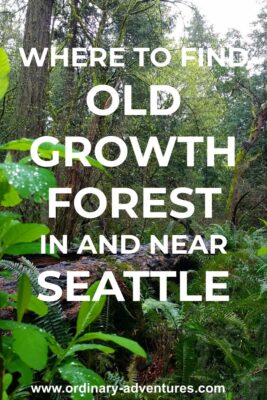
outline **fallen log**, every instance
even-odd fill
[[[131,292],[122,277],[122,271],[127,270],[157,271],[172,270],[193,270],[199,268],[196,259],[191,255],[173,255],[170,250],[170,254],[163,254],[159,251],[153,255],[149,253],[149,245],[142,245],[137,253],[133,254],[119,254],[113,255],[109,254],[103,257],[89,255],[84,257],[75,256],[75,251],[70,251],[70,259],[66,261],[66,255],[59,260],[49,256],[33,256],[29,257],[30,261],[34,263],[40,273],[47,271],[55,271],[60,273],[60,280],[56,282],[62,289],[62,293],[61,302],[66,318],[71,319],[75,317],[79,308],[79,302],[68,302],[66,299],[67,295],[66,291],[67,271],[90,271],[90,277],[82,280],[90,285],[101,277],[105,271],[112,271],[126,300],[130,300],[132,296]],[[15,293],[17,289],[17,277],[13,276],[9,277],[0,277],[0,291],[4,291],[11,294]],[[11,315],[8,309],[2,310],[2,314],[7,314],[0,317],[10,319]],[[78,288],[77,294],[83,293]],[[80,282],[78,277],[77,282]]]

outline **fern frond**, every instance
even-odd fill
[[[128,366],[127,371],[127,377],[128,381],[130,384],[134,384],[137,383],[138,379],[138,373],[136,365],[136,361],[134,357]]]
[[[63,322],[63,313],[61,305],[59,302],[55,302],[51,303],[48,303],[49,312],[46,316],[41,318],[37,318],[36,323],[42,328],[53,335],[56,339],[61,345],[67,345],[70,338],[68,334],[68,330],[67,326]],[[6,269],[11,272],[19,279],[23,274],[27,275],[31,283],[32,289],[34,294],[38,296],[40,293],[44,294],[48,294],[48,292],[42,288],[40,286],[38,282],[39,271],[30,261],[22,257],[19,263],[6,260],[0,260],[0,268]]]
[[[0,263],[0,268],[2,268],[11,272],[19,279],[23,274],[27,275],[31,283],[32,288],[35,295],[38,295],[40,291],[39,283],[38,282],[38,277],[39,273],[37,269],[34,265],[24,258],[21,258],[21,263],[14,262],[6,260],[1,260]]]
[[[225,314],[223,318],[224,318],[224,321],[229,323],[238,327],[244,332],[245,336],[249,337],[248,336],[248,328],[245,322],[233,312],[232,312]]]
[[[143,312],[144,314],[148,314],[152,312],[156,312],[157,313],[161,312],[167,321],[170,327],[176,329],[180,326],[183,319],[183,315],[181,309],[176,303],[168,302],[163,302],[156,300],[152,298],[148,298],[143,302],[142,306]]]
[[[185,337],[183,336],[179,338],[176,347],[177,368],[178,368],[181,381],[186,384],[189,383],[190,378],[194,372],[197,365],[196,361],[195,350],[195,340],[191,337]]]

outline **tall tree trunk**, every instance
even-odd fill
[[[61,114],[57,124],[58,137],[63,138],[69,134],[71,135],[75,135],[73,128],[75,118],[76,104],[78,92],[75,86],[75,76],[76,78],[75,68],[71,66],[71,59],[69,59],[69,68],[65,68],[64,75],[64,82],[65,86],[64,95],[64,102],[66,106]],[[73,48],[78,47],[78,25],[77,14],[78,0],[71,0],[71,9],[68,33],[69,39],[67,46],[70,50]],[[74,222],[71,217],[72,213],[72,207],[66,215],[66,210],[63,209],[59,210],[57,219],[51,225],[58,236],[62,234],[68,234],[72,231]],[[79,174],[73,173],[72,170],[66,169],[62,172],[62,165],[59,165],[56,172],[58,182],[64,186],[74,188],[79,185],[79,181],[80,179]],[[73,168],[76,173],[76,164]]]
[[[233,226],[237,224],[236,216],[238,205],[240,204],[240,200],[244,197],[244,193],[240,195],[240,182],[250,163],[247,159],[247,155],[250,150],[255,144],[261,133],[265,132],[265,128],[267,117],[267,104],[263,104],[260,110],[254,120],[251,129],[248,140],[244,143],[242,147],[237,154],[236,158],[236,162],[233,174],[228,197],[226,211],[226,215],[227,219],[233,223]]]
[[[47,59],[43,67],[38,67],[34,61],[29,67],[22,66],[19,81],[16,111],[16,136],[39,137],[44,133],[45,123],[45,115],[46,87],[48,79],[48,61]],[[40,55],[43,49],[50,46],[50,29],[53,4],[54,0],[29,0],[27,10],[23,47],[27,56],[32,48],[36,48]]]
[[[49,75],[48,64],[48,58],[42,67],[38,67],[34,60],[29,67],[21,66],[16,102],[16,111],[14,125],[14,137],[31,137],[36,138],[44,134],[45,126],[46,90]],[[44,48],[49,48],[51,39],[50,27],[54,0],[28,0],[23,45],[26,56],[28,56],[31,48],[36,48],[39,55],[43,52]],[[42,216],[42,208],[38,205],[33,205],[26,201],[22,207],[23,216],[25,220],[32,221],[37,219],[46,221],[46,216]]]
[[[77,193],[85,185],[94,187],[99,178],[99,172],[93,168],[89,168],[85,171],[81,164],[76,163],[70,172],[67,186],[72,188],[72,193],[69,199],[71,204],[73,204],[74,198]],[[56,226],[56,232],[58,235],[67,234],[69,238],[74,238],[77,227],[81,221],[77,216],[76,211],[72,205],[68,211],[68,218],[66,218],[66,211],[63,210]],[[98,139],[103,136],[103,131],[105,131],[105,122],[107,118],[96,115],[92,119],[88,131],[88,139],[90,140],[93,150]],[[108,15],[107,11],[108,7],[108,1],[104,0],[102,6],[102,16],[98,28],[96,36],[93,43],[93,47],[103,47],[103,35],[108,19]],[[100,67],[98,68],[93,68],[91,72],[92,84],[94,86],[107,83],[107,70]],[[124,18],[115,47],[119,47],[123,42],[128,15]],[[103,101],[102,108],[107,108],[110,106],[111,98],[112,97],[108,96]],[[120,80],[118,77],[114,83],[116,90],[119,86]],[[101,217],[98,219],[101,226],[102,224],[103,226]],[[91,204],[89,198],[88,203]]]

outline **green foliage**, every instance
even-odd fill
[[[7,178],[4,173],[1,170],[0,173],[0,205],[4,207],[13,207],[19,204],[22,200],[19,195],[15,188],[9,183]]]
[[[23,274],[21,278],[19,280],[18,290],[17,299],[17,318],[19,322],[21,322],[24,314],[29,305],[32,293],[31,292],[31,286],[30,281],[26,274]]]
[[[257,252],[258,256],[263,256],[267,255],[267,246],[264,246],[260,248]],[[262,219],[261,220],[266,227],[267,227],[267,221],[266,221]]]
[[[47,306],[44,302],[44,307],[41,306],[41,311],[40,308],[40,304],[37,300],[38,306],[37,304],[38,310],[47,317],[39,319],[37,324],[47,332],[51,333],[56,339],[59,343],[63,345],[68,343],[69,339],[66,326],[63,322],[62,319],[63,312],[60,304],[56,302],[57,303],[50,304],[49,302]],[[4,268],[5,270],[9,271],[19,279],[24,274],[26,274],[30,280],[32,289],[35,296],[39,296],[37,295],[44,290],[40,287],[38,283],[38,278],[39,272],[37,268],[29,261],[22,257],[20,260],[20,263],[15,263],[11,261],[3,260],[0,261],[0,268]],[[36,308],[36,300],[33,305],[31,301],[28,307],[32,307],[34,312]],[[41,313],[37,312],[38,316]],[[46,312],[48,307],[48,313]]]
[[[77,321],[76,334],[78,335],[84,331],[99,315],[101,313],[106,301],[106,297],[102,296],[100,300],[97,302],[91,301],[82,303],[77,317]],[[91,285],[86,294],[92,299],[98,287],[99,283],[100,282],[96,282],[92,285]]]
[[[102,352],[107,354],[111,354],[115,352],[115,350],[114,349],[107,346],[96,344],[77,344],[70,347],[70,349],[68,351],[66,356],[70,356],[78,352],[83,351],[94,350],[98,350]]]
[[[8,298],[8,294],[5,292],[1,291],[0,294],[0,307],[4,307],[7,303]]]
[[[46,303],[40,300],[36,297],[32,295],[30,298],[29,303],[28,301],[27,309],[33,312],[39,316],[42,317],[46,316],[48,313],[49,309]]]
[[[152,320],[154,318],[154,314],[162,313],[167,322],[168,326],[174,329],[178,328],[181,324],[183,317],[183,313],[182,315],[181,308],[176,303],[172,303],[167,301],[161,302],[152,298],[146,298],[142,304],[142,309],[145,316]]]
[[[134,354],[139,356],[140,357],[146,358],[146,354],[145,352],[140,345],[134,341],[126,338],[115,335],[108,334],[100,332],[91,332],[81,336],[78,340],[78,342],[82,342],[90,340],[95,340],[110,341],[120,346],[125,348],[130,351]]]
[[[194,303],[186,302],[181,305],[177,300],[179,292],[179,285],[171,281],[168,286],[170,296],[168,302],[157,304],[157,300],[149,298],[143,301],[143,309],[145,321],[145,339],[154,341],[150,348],[155,357],[162,357],[167,347],[165,341],[162,349],[163,338],[167,337],[171,347],[170,354],[174,354],[171,361],[172,369],[172,374],[165,373],[156,383],[191,385],[211,385],[221,383],[225,385],[227,394],[232,393],[232,398],[256,399],[264,397],[264,371],[266,367],[266,283],[266,258],[257,256],[257,250],[262,243],[266,243],[266,229],[251,230],[247,232],[240,229],[232,229],[227,225],[212,225],[207,233],[207,237],[211,232],[226,235],[228,242],[228,254],[206,255],[198,256],[199,269],[195,272],[194,277],[189,283],[188,292],[193,294],[203,292],[206,271],[229,270],[228,286],[230,301],[225,303],[207,302]],[[173,324],[171,314],[174,310],[178,319],[177,324]],[[223,395],[214,395],[214,399],[224,399]],[[205,399],[204,395],[199,395],[196,399]],[[177,398],[190,398],[189,394]],[[237,387],[236,382],[242,382],[241,386]],[[166,371],[168,367],[168,360],[165,365]],[[142,380],[142,371],[138,373]],[[160,349],[159,353],[154,349]],[[150,396],[144,396],[145,400]]]
[[[10,374],[5,374],[3,377],[3,400],[8,400],[7,390],[11,384],[12,382],[12,375]]]
[[[56,181],[53,172],[45,169],[36,167],[22,163],[13,163],[10,157],[6,157],[5,163],[0,164],[0,206],[7,207],[13,207],[21,203],[22,199],[28,199],[32,198],[35,202],[40,202],[48,199],[48,188],[56,185]],[[13,213],[4,211],[0,213],[0,259],[5,255],[14,255],[37,254],[41,253],[41,246],[39,240],[42,235],[46,235],[51,231],[44,225],[33,223],[24,223],[20,222],[20,215]]]
[[[2,48],[0,48],[0,100],[3,98],[8,88],[9,84],[9,78],[8,78],[10,71],[10,66],[8,58],[6,53],[4,49]]]
[[[19,326],[13,330],[13,350],[20,358],[24,363],[32,369],[39,371],[43,369],[47,365],[48,346],[47,342],[43,334],[35,329],[34,329],[29,326],[25,326],[21,327]]]
[[[65,158],[66,154],[66,150],[65,146],[61,144],[44,143],[39,146],[38,152],[40,156],[46,159],[51,159],[54,152],[57,152],[61,158]],[[26,152],[30,151],[32,145],[35,139],[21,138],[23,139],[15,140],[11,141],[3,145],[0,145],[0,150],[9,151],[15,151]],[[104,172],[105,168],[95,159],[89,156],[85,157],[90,164],[90,165]],[[73,151],[76,152],[78,153],[78,151]],[[79,160],[79,158],[76,159]]]
[[[85,367],[81,364],[75,361],[70,362],[62,365],[59,369],[59,371],[63,379],[68,382],[73,386],[78,385],[82,385],[86,382],[90,382],[90,384],[96,386],[100,386],[105,384],[104,380],[97,374],[93,371]],[[70,397],[74,400],[80,400],[84,399],[84,395],[80,393],[73,393]],[[87,394],[86,397],[89,400],[94,398],[92,394]]]
[[[53,172],[43,168],[35,167],[30,165],[7,162],[0,164],[0,172],[8,184],[6,187],[6,192],[2,193],[6,195],[3,198],[4,203],[1,205],[12,206],[19,204],[21,202],[21,198],[27,199],[33,196],[34,201],[39,202],[48,199],[48,192],[50,187],[56,187],[56,181]],[[3,180],[1,184],[1,188],[3,184]]]
[[[76,335],[71,338],[64,348],[57,342],[53,335],[35,325],[22,323],[21,321],[26,310],[32,308],[36,308],[36,302],[31,304],[31,289],[30,280],[24,272],[20,278],[17,298],[17,308],[18,322],[14,321],[0,321],[0,329],[12,332],[12,338],[8,337],[4,353],[5,368],[10,372],[18,371],[22,370],[21,375],[24,380],[30,383],[33,371],[43,371],[45,381],[49,382],[58,374],[72,385],[80,385],[87,382],[93,385],[100,385],[105,384],[103,380],[98,374],[79,362],[74,358],[78,352],[93,352],[97,351],[107,354],[111,354],[115,352],[113,348],[94,342],[96,340],[112,342],[119,346],[124,348],[141,357],[146,357],[145,351],[134,341],[116,335],[112,335],[100,332],[93,332],[83,334],[85,329],[94,322],[101,312],[104,306],[106,299],[104,296],[97,302],[90,301],[88,305],[82,304],[78,315],[77,330]],[[93,296],[99,284],[97,281],[88,292],[89,295]],[[72,397],[74,400],[83,398],[83,394],[73,393]],[[53,356],[55,360],[52,367],[48,363],[48,356]],[[8,361],[13,356],[18,357],[11,367]],[[2,296],[2,306],[6,305],[8,300],[5,296]],[[93,396],[88,395],[88,398],[93,398]],[[30,308],[30,304],[35,306]],[[39,310],[41,306],[37,304]],[[35,278],[33,282],[35,287]]]
[[[18,220],[16,215],[12,213],[0,212],[0,226],[1,230],[0,237],[0,259],[4,254],[11,255],[19,255],[35,253],[40,253],[40,243],[35,242],[43,235],[47,235],[49,233],[49,229],[44,225],[31,223],[31,224],[22,223]]]
[[[267,247],[265,246],[266,247],[262,247],[258,250],[257,254],[260,256],[263,256],[267,254]]]
[[[46,226],[38,224],[24,224],[19,222],[14,224],[14,220],[13,223],[9,230],[3,235],[2,240],[4,244],[5,247],[19,243],[24,242],[26,243],[35,241],[41,237],[41,235],[46,235],[49,233],[49,229]]]

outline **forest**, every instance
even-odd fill
[[[92,400],[111,399],[162,400],[265,400],[267,396],[267,107],[266,87],[267,67],[267,8],[264,2],[248,36],[244,37],[236,28],[220,34],[191,0],[0,0],[0,400],[33,399]],[[227,277],[229,301],[197,301],[196,296],[205,298],[205,281],[214,270]],[[156,115],[155,86],[166,85],[178,89],[177,110],[170,115]],[[246,49],[250,61],[246,65],[234,66],[235,56],[227,66],[210,60],[209,48],[216,50],[233,48]],[[91,112],[87,94],[99,85],[107,85],[119,96],[113,113],[107,113],[114,100],[109,92],[96,95],[96,104],[102,115]],[[101,295],[101,275],[112,274],[124,301],[112,296]],[[40,287],[40,277],[55,271],[51,282],[58,285],[56,301],[47,301],[51,287]],[[199,61],[200,54],[185,65],[181,48],[203,49],[203,66]],[[77,276],[77,294],[99,299],[95,301],[75,301],[66,286]],[[235,142],[235,156],[213,156],[214,140],[218,148]],[[129,279],[138,271],[147,279],[140,279],[139,301],[133,301],[132,290],[136,281]],[[166,285],[167,298],[160,302],[159,276],[172,271]],[[32,61],[27,67],[22,61],[34,47],[42,59],[41,67]],[[156,49],[168,49],[172,59],[162,69],[154,64],[165,62],[163,53],[156,55]],[[125,237],[134,237],[138,246],[136,253],[123,241]],[[159,102],[165,108],[171,107],[170,96],[162,95]],[[151,238],[162,241],[153,252],[148,252]],[[40,238],[54,234],[54,249]],[[93,386],[96,392],[73,390],[83,385]],[[189,153],[188,137],[194,137],[194,151]],[[185,204],[190,212],[176,212],[176,206]],[[183,301],[185,286],[192,301]],[[123,56],[114,56],[112,49],[122,50]],[[146,391],[134,390],[138,385],[152,389]],[[147,48],[140,63],[140,48]],[[213,201],[208,196],[202,188],[209,188]],[[176,35],[177,27],[182,27],[183,35]],[[185,241],[185,249],[180,252],[180,241]],[[56,198],[55,188],[64,188]],[[42,390],[60,387],[60,392]],[[118,69],[113,65],[119,62],[124,63]],[[150,152],[152,143],[158,151]],[[46,136],[46,142],[36,141]]]

